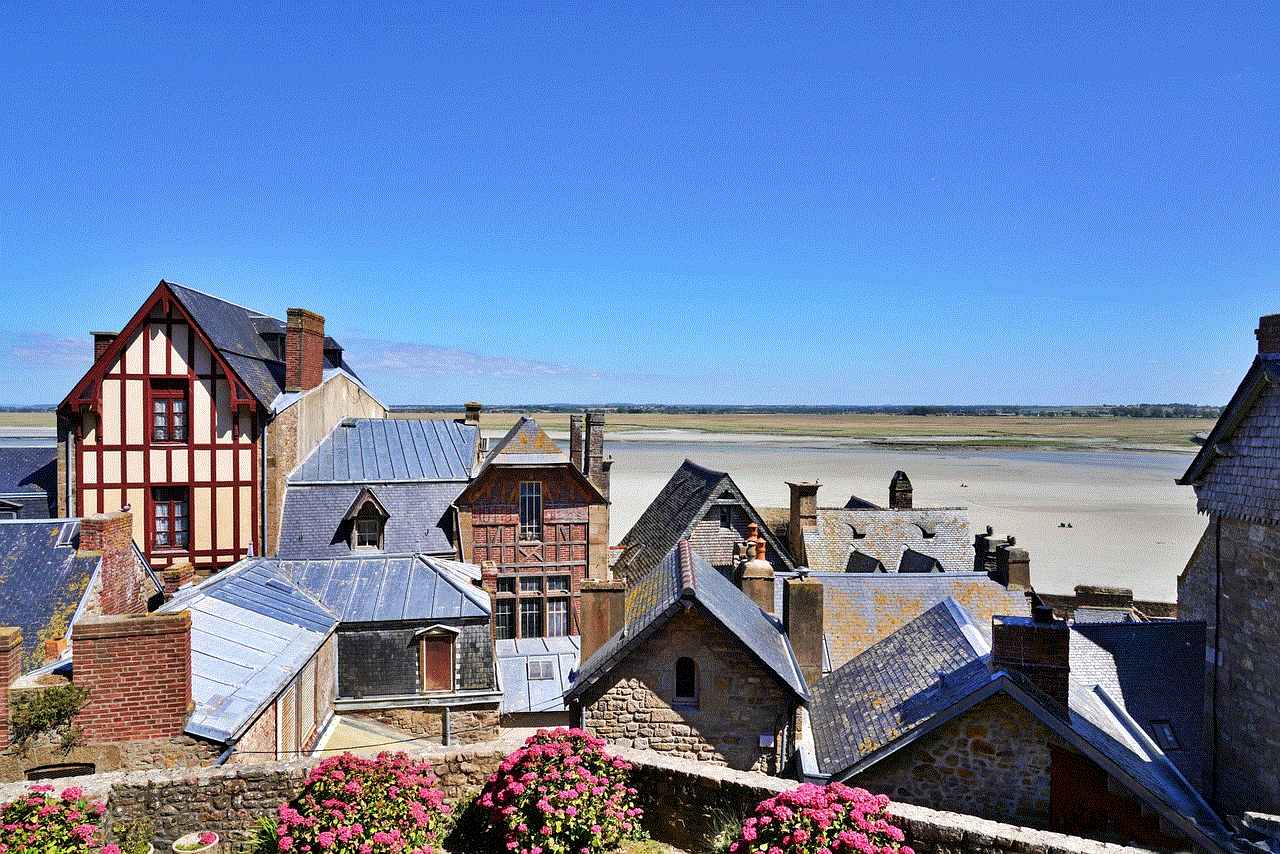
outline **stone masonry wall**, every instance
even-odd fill
[[[1021,705],[1000,692],[849,781],[849,784],[889,795],[893,800],[908,803],[927,803],[938,808],[989,818],[997,817],[1044,825],[1049,823],[1050,753],[1047,744],[1053,733]]]
[[[1249,811],[1280,813],[1280,658],[1276,653],[1280,643],[1280,527],[1222,518],[1219,542],[1216,519],[1212,521],[1179,580],[1179,615],[1184,619],[1206,621],[1207,662],[1218,660],[1216,738],[1213,723],[1214,669],[1206,673],[1207,759],[1208,799],[1230,813]],[[1220,560],[1221,596],[1215,596]],[[1215,622],[1220,607],[1221,626]]]
[[[306,774],[320,760],[306,759],[255,766],[225,766],[194,772],[140,772],[107,774],[65,780],[66,785],[81,785],[90,797],[107,802],[104,823],[108,829],[116,822],[144,814],[158,820],[155,835],[158,851],[167,854],[173,841],[185,833],[205,829],[217,831],[229,844],[224,850],[235,852],[250,839],[257,818],[273,812],[277,804],[294,796]],[[719,814],[745,815],[759,801],[800,785],[796,782],[623,747],[615,751],[634,765],[632,782],[646,811],[644,826],[656,840],[696,851]],[[1146,851],[894,802],[889,809],[907,835],[907,842],[920,854],[1150,854]],[[423,752],[415,755],[432,763],[449,803],[456,805],[474,795],[518,741],[505,740],[469,748]],[[0,786],[0,802],[10,802],[32,784],[14,783]]]
[[[673,616],[584,697],[584,726],[613,744],[657,751],[745,770],[774,770],[774,749],[759,747],[760,735],[776,736],[780,727],[779,711],[790,708],[793,702],[771,675],[730,640],[719,627],[693,609]],[[697,665],[698,706],[673,708],[676,661],[682,657],[692,658]]]
[[[499,736],[499,713],[497,703],[450,708],[449,734],[451,744],[471,744],[493,740]],[[439,708],[392,708],[352,713],[354,717],[366,718],[440,743],[443,731],[443,710]]]

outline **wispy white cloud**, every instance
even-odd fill
[[[0,334],[0,357],[9,365],[19,364],[37,369],[78,367],[84,370],[92,362],[93,344],[87,337],[57,337],[44,332],[32,331]]]

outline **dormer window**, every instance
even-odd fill
[[[343,519],[350,524],[349,545],[352,550],[383,550],[385,525],[390,515],[371,490],[366,487],[361,491]]]

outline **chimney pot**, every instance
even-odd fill
[[[1260,317],[1258,330],[1254,331],[1258,341],[1258,354],[1280,354],[1280,313]]]

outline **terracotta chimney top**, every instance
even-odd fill
[[[1280,353],[1280,314],[1273,314],[1260,317],[1259,326],[1255,333],[1258,340],[1258,354],[1275,354]]]

